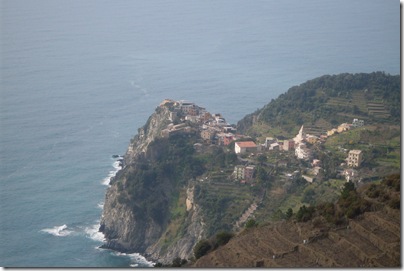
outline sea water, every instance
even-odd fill
[[[211,113],[222,113],[229,123],[235,123],[245,115],[254,111],[278,96],[292,86],[324,74],[382,71],[396,75],[400,72],[399,13],[399,2],[382,0],[334,1],[312,0],[305,1],[237,0],[194,1],[182,0],[131,1],[75,0],[40,0],[36,1],[2,0],[0,4],[0,77],[0,174],[1,178],[0,217],[0,266],[16,267],[114,267],[147,266],[152,265],[139,254],[128,255],[98,248],[103,242],[104,236],[97,231],[109,178],[120,168],[112,154],[124,154],[130,140],[164,98],[189,100],[207,108]]]

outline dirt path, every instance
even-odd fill
[[[254,213],[257,208],[257,204],[255,202],[250,205],[250,206],[243,214],[236,223],[235,226],[236,229],[240,228],[242,224],[246,222],[249,217]]]

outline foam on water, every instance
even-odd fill
[[[296,0],[296,5],[272,1],[232,1],[230,6],[226,1],[215,1],[215,8],[207,20],[205,15],[212,5],[205,1],[157,1],[119,1],[120,4],[90,0],[77,2],[35,1],[9,1],[0,7],[2,24],[0,54],[1,91],[0,122],[0,171],[2,175],[0,218],[0,265],[10,267],[71,267],[79,265],[86,267],[129,266],[128,256],[117,257],[105,250],[101,253],[94,249],[102,241],[94,224],[100,217],[100,207],[111,179],[119,169],[118,156],[110,158],[104,155],[123,152],[129,140],[164,98],[191,100],[213,112],[222,112],[231,123],[256,110],[292,86],[324,74],[336,74],[342,72],[368,72],[380,70],[395,74],[400,73],[400,40],[399,13],[395,4],[381,0],[336,1],[311,5]],[[326,14],[327,21],[321,20],[317,14]],[[76,263],[71,259],[87,259]],[[169,8],[170,12],[161,12]]]
[[[68,228],[66,224],[65,224],[61,226],[56,226],[52,228],[46,228],[40,231],[48,233],[54,236],[58,236],[63,237],[67,236],[73,233],[73,231],[66,229]]]
[[[97,221],[97,223],[89,227],[85,227],[84,231],[87,237],[95,241],[102,242],[106,241],[105,240],[105,237],[103,233],[101,232],[99,232],[100,221]]]
[[[102,180],[102,184],[107,186],[111,186],[110,185],[111,178],[115,177],[118,171],[122,169],[121,163],[120,159],[122,159],[122,156],[119,156],[117,160],[116,159],[112,165],[114,168],[114,170],[109,171],[108,176]]]
[[[138,253],[127,254],[115,251],[112,251],[111,254],[118,257],[130,257],[130,267],[153,267],[154,263],[149,261],[144,257]],[[84,231],[87,237],[95,241],[101,242],[105,242],[106,239],[103,233],[99,231],[100,223],[99,219],[94,225],[85,228]],[[106,178],[104,178],[102,184],[110,186],[109,185],[111,178],[115,177],[118,171],[122,169],[122,165],[121,160],[124,157],[120,156],[116,158],[116,159],[112,165],[114,168],[114,170],[111,170]],[[101,202],[96,205],[102,210],[104,206],[104,202]],[[97,250],[104,250],[98,246],[94,248]]]
[[[115,252],[113,253],[117,256],[123,256],[128,257],[131,259],[131,263],[130,266],[133,267],[153,267],[155,263],[147,260],[147,259],[138,253],[127,254],[125,253]]]

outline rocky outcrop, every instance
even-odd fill
[[[153,114],[149,118],[146,123],[143,127],[138,129],[138,134],[132,139],[130,144],[124,157],[125,161],[125,164],[134,164],[136,159],[142,159],[146,153],[148,145],[152,142],[157,138],[161,136],[161,131],[167,127],[167,125],[171,123],[170,118],[170,113],[172,112],[169,107],[165,106],[159,106]]]
[[[162,231],[162,226],[151,219],[144,216],[143,211],[134,211],[128,203],[122,204],[117,200],[120,195],[116,185],[112,185],[107,192],[102,216],[100,224],[100,231],[104,233],[107,241],[102,247],[127,253],[141,252],[145,251],[148,246],[152,245],[155,240],[158,239]]]
[[[162,131],[169,126],[173,127],[172,118],[173,114],[177,114],[174,101],[160,105],[150,117],[144,126],[138,130],[138,134],[132,139],[124,158],[123,167],[112,180],[106,193],[104,207],[100,223],[100,231],[104,233],[107,242],[101,247],[128,253],[140,253],[152,260],[170,264],[174,258],[178,257],[186,259],[191,258],[193,246],[203,237],[204,227],[200,206],[194,202],[192,180],[185,177],[179,181],[177,177],[184,175],[174,173],[170,175],[158,172],[162,162],[167,163],[167,158],[160,162],[162,154],[167,152],[167,138],[162,137]],[[177,227],[180,221],[171,217],[172,213],[171,207],[175,203],[180,210],[184,209],[184,214],[181,218],[181,227]],[[180,189],[187,189],[186,193],[187,197],[176,204],[175,201]],[[174,229],[179,232],[167,238],[166,234]]]
[[[187,216],[184,222],[184,225],[187,225],[185,234],[171,245],[169,249],[165,253],[163,250],[163,246],[159,243],[149,247],[146,251],[146,255],[148,255],[154,259],[159,259],[160,262],[165,263],[171,263],[173,258],[179,257],[183,259],[188,259],[192,257],[193,253],[193,248],[196,243],[204,237],[204,224],[200,206],[193,200],[194,196],[194,186],[188,188],[186,192],[187,196],[185,204],[187,208]]]

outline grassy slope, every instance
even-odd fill
[[[370,124],[381,123],[398,124],[401,118],[400,111],[401,89],[399,76],[392,76],[379,72],[368,74],[343,74],[330,76],[326,75],[306,82],[298,86],[291,87],[288,91],[269,103],[261,109],[239,121],[238,126],[239,131],[258,137],[264,134],[275,136],[285,136],[289,137],[296,134],[297,130],[302,124],[306,126],[326,130],[340,123],[346,122],[351,123],[353,118],[363,119]]]
[[[262,143],[267,136],[282,138],[294,138],[303,123],[307,132],[324,132],[344,122],[351,123],[353,118],[364,119],[366,126],[329,137],[322,150],[325,154],[329,153],[338,164],[343,163],[347,155],[346,151],[340,150],[363,149],[365,159],[361,173],[363,177],[381,176],[400,170],[401,157],[400,152],[400,102],[397,98],[401,97],[399,76],[392,76],[381,73],[373,73],[371,74],[343,74],[332,76],[323,76],[291,88],[285,93],[256,112],[247,116],[237,124],[240,131],[252,136]],[[339,193],[341,184],[346,180],[342,179],[330,179],[326,182],[307,185],[300,188],[294,193],[288,193],[283,189],[284,183],[279,180],[281,176],[277,175],[271,189],[267,194],[263,206],[256,213],[256,217],[261,220],[279,218],[275,210],[280,209],[283,213],[289,208],[296,210],[302,205],[302,201],[305,191],[310,188],[316,190],[314,201],[334,200]],[[268,162],[275,163],[281,159],[289,159],[284,154],[268,155]],[[292,171],[291,165],[287,167]]]

